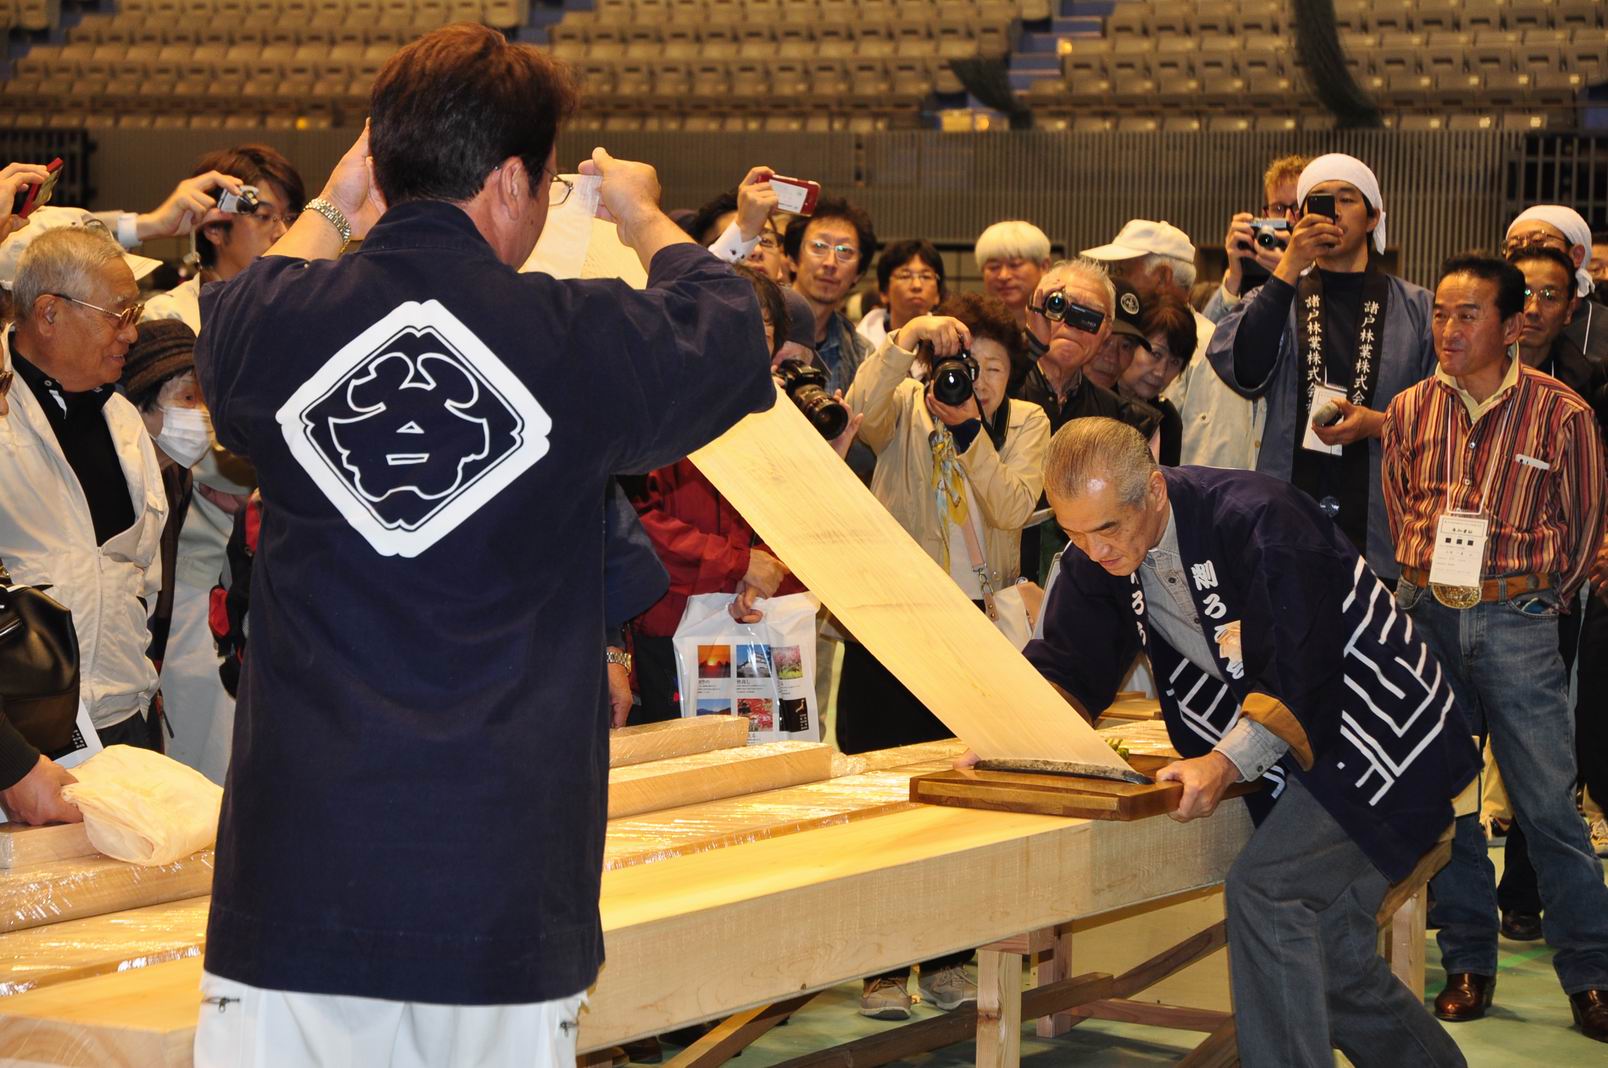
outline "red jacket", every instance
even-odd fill
[[[696,594],[735,593],[749,566],[751,548],[769,549],[758,543],[752,528],[688,459],[650,473],[643,496],[632,499],[642,523],[670,577],[669,591],[635,621],[638,631],[647,637],[672,637],[682,617],[688,597]],[[777,591],[777,595],[802,592],[804,587],[789,574]]]

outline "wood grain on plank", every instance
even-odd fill
[[[1120,767],[1122,762],[976,607],[949,575],[912,538],[849,469],[788,398],[781,396],[769,410],[749,415],[720,438],[690,458],[794,574],[845,624],[852,634],[942,722],[985,759],[1038,758]]]
[[[0,870],[7,870],[56,860],[94,855],[98,852],[89,841],[84,823],[60,824],[32,827],[17,823],[0,823]]]
[[[610,819],[828,779],[831,774],[831,749],[818,743],[778,742],[719,750],[615,769],[610,771],[608,813]]]
[[[78,1068],[189,1068],[200,997],[201,959],[189,959],[62,984],[0,1000],[0,1063],[8,1065],[45,1065]]]
[[[747,746],[751,726],[746,718],[737,716],[700,716],[620,728],[610,731],[610,768],[624,767],[715,750]]]
[[[126,909],[210,894],[213,874],[213,850],[207,849],[168,865],[141,867],[102,856],[68,859],[0,873],[0,932],[17,931],[84,917],[104,915]]]
[[[49,925],[0,935],[0,997],[11,997],[29,990],[114,972],[124,971],[200,954],[204,946],[210,897],[199,897]]]

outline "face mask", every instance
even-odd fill
[[[210,449],[212,431],[209,413],[203,409],[176,407],[164,405],[160,407],[163,417],[162,429],[154,438],[166,454],[184,467],[194,466]]]

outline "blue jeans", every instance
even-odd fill
[[[1402,581],[1396,599],[1439,660],[1477,733],[1487,731],[1517,818],[1528,839],[1544,909],[1543,934],[1555,951],[1554,966],[1565,993],[1608,987],[1608,886],[1573,800],[1576,767],[1567,679],[1558,650],[1557,597],[1551,590],[1459,610],[1441,605],[1429,591]],[[1499,924],[1494,871],[1477,814],[1459,818],[1450,862],[1430,883],[1436,903],[1429,921],[1435,924],[1446,972],[1495,976]]]

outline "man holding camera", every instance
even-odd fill
[[[578,101],[573,75],[542,52],[479,25],[455,24],[415,40],[390,59],[373,85],[372,122],[270,254],[204,295],[196,363],[221,443],[252,457],[266,504],[253,584],[251,654],[245,659],[229,778],[221,814],[195,1062],[201,1068],[324,1065],[574,1065],[578,1011],[603,959],[598,902],[606,805],[608,707],[604,660],[606,491],[615,472],[646,471],[684,456],[776,399],[754,289],[662,214],[654,170],[596,150],[580,170],[599,179],[601,206],[647,269],[648,287],[517,273],[569,185],[555,179],[554,141]],[[341,256],[349,238],[366,235],[361,250]]]
[[[1384,272],[1371,255],[1385,250],[1385,210],[1376,177],[1362,162],[1344,154],[1319,156],[1302,171],[1296,187],[1303,212],[1269,281],[1220,321],[1207,354],[1221,378],[1245,397],[1265,397],[1268,415],[1256,469],[1291,482],[1311,496],[1351,540],[1381,579],[1394,583],[1398,570],[1381,492],[1379,436],[1389,400],[1428,375],[1435,365],[1429,327],[1429,292]]]
[[[1376,915],[1391,882],[1406,876],[1453,820],[1451,799],[1475,779],[1479,758],[1445,677],[1366,563],[1309,498],[1275,479],[1251,472],[1157,467],[1141,436],[1113,420],[1091,418],[1066,426],[1052,439],[1044,480],[1057,520],[1073,542],[1044,606],[1043,635],[1023,652],[1090,719],[1112,702],[1128,665],[1143,650],[1156,671],[1168,735],[1183,757],[1156,776],[1183,785],[1176,820],[1210,815],[1231,782],[1265,779],[1268,790],[1246,798],[1258,828],[1227,875],[1225,897],[1239,1055],[1248,1068],[1328,1065],[1337,1046],[1357,1065],[1464,1065],[1456,1045],[1378,955]]]
[[[1434,295],[1433,328],[1438,367],[1433,377],[1401,393],[1388,407],[1383,433],[1385,503],[1401,569],[1395,601],[1435,653],[1479,731],[1488,735],[1538,874],[1547,941],[1556,949],[1553,964],[1584,1035],[1608,1043],[1608,888],[1574,803],[1575,771],[1567,672],[1559,655],[1559,613],[1567,611],[1593,563],[1603,535],[1605,477],[1601,435],[1589,406],[1573,391],[1508,354],[1524,333],[1525,277],[1516,267],[1487,255],[1469,254],[1447,261]],[[1430,884],[1447,985],[1434,1002],[1439,1018],[1464,1022],[1485,1016],[1496,988],[1498,925],[1494,872],[1477,814],[1459,817],[1450,861]]]

